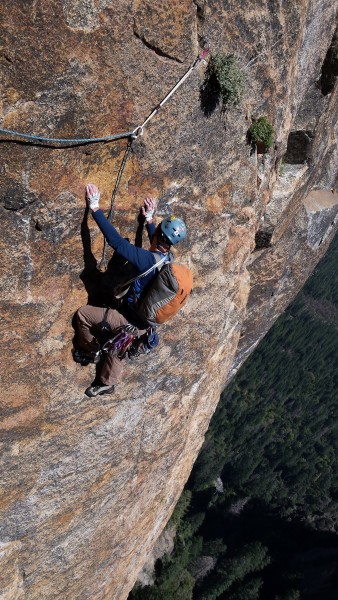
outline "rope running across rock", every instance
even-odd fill
[[[143,135],[144,128],[188,77],[196,67],[208,54],[209,50],[205,49],[193,62],[186,72],[157,106],[152,111],[142,124],[134,129],[133,131],[106,136],[90,138],[76,138],[72,139],[62,138],[51,138],[24,133],[6,129],[0,128],[0,136],[12,136],[19,139],[0,139],[0,141],[28,143],[33,145],[50,146],[54,147],[77,146],[98,143],[115,141],[119,139],[129,138],[129,140],[117,177],[111,200],[111,204],[108,216],[108,220],[112,221],[114,205],[126,164],[131,152],[133,143],[138,136]],[[99,269],[103,265],[106,269],[106,240],[104,240],[104,245],[101,260],[99,264]]]

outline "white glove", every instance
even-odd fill
[[[96,193],[89,196],[88,197],[90,210],[91,209],[99,208],[100,193]]]
[[[142,213],[147,223],[151,222],[153,219],[154,214],[156,210],[156,201],[151,198],[147,197],[144,201],[144,205],[142,208]]]
[[[99,209],[100,192],[98,188],[93,184],[88,184],[86,187],[86,193],[88,204],[90,209]]]
[[[146,222],[148,222],[152,221],[154,215],[155,209],[150,209],[146,211],[144,215],[145,217]]]

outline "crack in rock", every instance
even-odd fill
[[[141,41],[148,49],[152,50],[155,54],[164,58],[166,58],[174,62],[181,64],[183,63],[183,61],[175,57],[168,54],[152,44],[147,41],[144,36],[143,36],[137,32],[135,26],[134,29],[134,33],[135,37]]]

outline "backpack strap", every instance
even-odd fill
[[[174,258],[173,254],[169,251],[168,251],[164,258],[160,252],[152,252],[153,256],[154,256],[156,261],[159,261],[154,265],[160,273],[162,267],[165,263],[166,264],[170,262],[173,262]],[[157,259],[160,257],[160,260]]]
[[[131,283],[144,277],[150,273],[156,268],[160,270],[159,267],[162,266],[169,256],[169,260],[171,260],[169,251],[168,254],[161,258],[158,262],[151,266],[151,267],[141,274],[140,274],[124,283],[120,286],[116,286],[116,290],[114,293],[118,298],[118,294],[120,294],[122,290],[126,289],[126,291],[127,291]],[[156,257],[160,253],[155,253],[151,253]]]

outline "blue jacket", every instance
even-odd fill
[[[108,220],[101,209],[92,213],[93,217],[106,239],[108,244],[135,267],[135,275],[143,273],[158,262],[160,255],[157,260],[152,251],[135,246],[121,236],[112,224]],[[134,293],[138,297],[147,284],[155,277],[157,271],[154,267],[154,270],[146,276],[137,281],[132,284],[132,292],[128,297],[128,302],[132,303],[134,298]],[[149,224],[145,223],[150,243],[154,235],[156,228],[153,223]],[[161,257],[166,256],[161,253]]]

